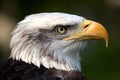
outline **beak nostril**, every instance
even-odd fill
[[[86,28],[90,25],[88,24],[83,27]]]

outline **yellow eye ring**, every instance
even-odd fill
[[[57,33],[61,34],[65,34],[67,31],[67,29],[65,27],[61,26],[57,27],[55,28],[57,29],[55,29]]]

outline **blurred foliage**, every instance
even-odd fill
[[[108,30],[110,39],[109,45],[106,49],[104,41],[91,41],[87,44],[89,45],[81,52],[82,61],[81,59],[82,69],[83,71],[88,78],[90,80],[120,80],[120,56],[120,51],[119,53],[120,47],[120,42],[119,44],[120,38],[120,0],[11,0],[11,3],[10,0],[1,0],[0,2],[0,20],[2,19],[3,22],[3,19],[1,17],[5,18],[7,17],[5,16],[8,16],[7,19],[5,19],[5,24],[10,24],[12,25],[2,26],[0,22],[0,34],[2,34],[2,36],[7,35],[9,35],[10,38],[10,33],[17,22],[21,20],[27,15],[35,13],[46,12],[65,12],[75,14],[82,16],[83,16],[88,19],[94,20],[103,24],[106,28]],[[8,45],[9,39],[8,38],[2,39],[3,37],[0,36],[0,61],[7,59],[10,53],[9,47]],[[1,33],[4,28],[5,28],[4,33]],[[1,14],[4,14],[4,17],[3,15],[1,16]],[[8,20],[7,22],[8,18],[9,16],[9,22]],[[5,46],[6,42],[8,44]],[[8,27],[11,28],[11,29],[8,29]],[[6,31],[11,31],[9,32],[9,33]],[[10,22],[11,20],[11,24]]]

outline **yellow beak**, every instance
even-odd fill
[[[68,37],[63,39],[64,40],[73,40],[73,39],[77,41],[83,40],[94,39],[104,39],[106,43],[106,48],[108,45],[109,39],[108,34],[106,30],[101,24],[94,21],[86,20],[84,20],[82,28],[77,32],[74,34]]]

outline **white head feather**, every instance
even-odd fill
[[[49,30],[53,29],[54,26],[59,25],[72,25],[77,24],[80,26],[73,31],[69,32],[69,36],[70,35],[76,32],[78,28],[82,25],[84,18],[76,15],[61,13],[41,13],[37,14],[34,14],[26,17],[23,21],[19,22],[15,30],[13,31],[11,40],[10,45],[11,49],[12,49],[10,57],[11,58],[18,60],[21,60],[27,63],[32,63],[37,66],[40,67],[41,64],[47,68],[53,68],[61,70],[68,70],[66,71],[75,70],[81,70],[80,63],[79,50],[85,46],[85,43],[81,41],[82,42],[75,42],[72,40],[66,41],[58,40],[54,40],[54,38],[51,42],[47,42],[45,43],[39,39],[40,40],[36,40],[36,36],[37,36],[43,32],[38,31],[41,29]],[[46,34],[48,33],[43,33]]]

